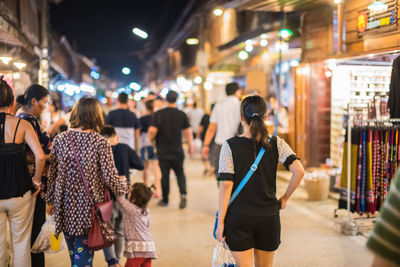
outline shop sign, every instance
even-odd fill
[[[367,9],[360,11],[357,17],[357,29],[359,37],[361,37],[366,34],[375,33],[380,33],[397,30],[398,29],[397,25],[398,7],[398,0],[391,0],[386,2],[388,9],[380,12],[373,12]]]

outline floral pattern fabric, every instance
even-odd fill
[[[79,236],[87,234],[92,224],[92,208],[94,204],[103,202],[105,198],[105,185],[117,196],[123,195],[127,193],[127,186],[126,181],[119,177],[114,162],[111,147],[106,139],[99,134],[94,132],[85,132],[70,130],[59,135],[54,139],[50,157],[50,167],[48,181],[48,188],[46,196],[46,203],[55,205],[56,234],[64,232],[72,236]],[[69,132],[75,147],[79,161],[84,173],[92,199],[87,194],[79,170],[78,165],[74,157],[73,151],[68,138]]]

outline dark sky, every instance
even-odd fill
[[[54,30],[61,34],[66,36],[70,43],[74,47],[81,53],[91,58],[95,58],[99,66],[107,70],[112,78],[125,82],[137,81],[141,78],[140,69],[142,63],[135,52],[143,48],[146,42],[153,42],[160,43],[172,27],[174,23],[179,17],[189,0],[63,0],[59,5],[51,4],[51,23]],[[133,35],[132,32],[133,27],[138,27],[148,32],[149,38],[144,40]],[[127,77],[121,73],[121,69],[125,66],[131,67],[132,74]]]

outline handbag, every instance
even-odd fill
[[[255,171],[257,170],[259,162],[260,162],[265,152],[264,146],[263,148],[262,146],[254,162],[250,168],[246,175],[240,183],[232,195],[228,204],[228,208],[231,203],[232,203],[243,188],[252,176]],[[218,223],[218,210],[216,213],[216,217],[214,226],[213,235],[216,240],[216,231]]]
[[[105,201],[101,203],[94,203],[92,210],[92,226],[89,231],[88,238],[88,245],[89,249],[98,250],[109,247],[115,243],[116,237],[114,233],[114,230],[110,221],[112,213],[113,202],[110,196],[109,190],[105,185]],[[81,177],[84,184],[87,194],[91,199],[91,196],[81,165],[77,156],[76,150],[71,137],[70,133],[68,133],[69,142],[70,142],[76,162],[77,162]]]

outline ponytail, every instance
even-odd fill
[[[264,99],[259,96],[256,95],[247,97],[242,101],[241,106],[241,114],[244,118],[246,122],[250,127],[251,139],[255,141],[257,144],[261,144],[263,147],[268,148],[269,146],[269,134],[266,126],[263,119],[265,117],[267,110],[267,105]]]
[[[26,105],[25,100],[25,96],[24,95],[20,95],[16,98],[16,102],[22,105]]]
[[[260,144],[263,146],[268,147],[269,145],[269,141],[268,143],[269,136],[267,128],[263,120],[259,115],[255,113],[252,117],[250,124],[250,129],[251,137],[255,142]]]
[[[49,91],[45,88],[44,87],[37,84],[34,84],[28,87],[23,95],[19,95],[16,100],[18,103],[24,106],[30,106],[31,102],[33,98],[36,98],[37,101],[39,101],[45,97],[49,95]]]

